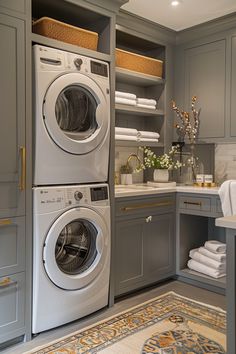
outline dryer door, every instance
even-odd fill
[[[89,77],[81,73],[68,73],[57,78],[50,86],[45,96],[43,113],[45,126],[52,140],[56,144],[62,149],[69,153],[76,154],[85,154],[95,149],[103,140],[109,128],[110,106],[107,98],[96,82]]]
[[[45,240],[43,255],[44,266],[48,276],[54,284],[63,289],[70,290],[77,290],[85,287],[92,282],[95,278],[102,270],[105,261],[108,256],[109,248],[109,234],[105,223],[100,215],[91,209],[81,207],[71,209],[62,214],[53,224],[50,229]]]

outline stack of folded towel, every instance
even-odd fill
[[[149,109],[153,109],[154,110],[156,109],[157,101],[153,99],[139,98],[137,98],[137,107]]]
[[[148,143],[153,142],[157,143],[160,136],[157,132],[141,131],[136,130],[138,129],[129,128],[115,127],[115,140],[127,140],[131,141],[144,142],[148,144]]]
[[[137,102],[136,101],[137,96],[135,94],[124,92],[119,91],[115,91],[115,103],[124,104],[135,106],[136,106]]]
[[[190,251],[189,255],[191,259],[188,262],[188,267],[193,270],[204,274],[214,278],[218,278],[222,277],[226,275],[226,244],[220,242],[215,240],[205,241],[204,247],[197,248]]]

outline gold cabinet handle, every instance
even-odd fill
[[[125,212],[134,210],[148,208],[157,207],[173,205],[173,202],[167,201],[168,202],[151,203],[142,204],[130,206],[124,207],[120,209],[120,210]]]
[[[16,281],[11,280],[11,279],[10,277],[7,277],[3,278],[0,282],[0,288],[4,288],[17,283]]]
[[[11,219],[0,219],[0,226],[11,225],[12,223]]]
[[[184,201],[184,204],[191,205],[201,206],[203,204],[200,202],[194,202]]]
[[[21,175],[19,183],[19,190],[23,191],[24,190],[25,190],[26,171],[26,151],[25,147],[21,146],[20,149],[21,166]]]

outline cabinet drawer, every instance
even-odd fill
[[[0,276],[12,274],[23,271],[25,267],[25,221],[24,217],[16,217],[18,218],[0,219]]]
[[[11,11],[15,11],[22,14],[25,13],[26,6],[25,1],[27,0],[0,0],[0,7],[1,7],[3,11],[7,11],[5,12],[11,14]]]
[[[142,198],[144,199],[138,198],[134,198],[129,200],[116,202],[116,215],[118,216],[135,215],[144,215],[152,213],[161,213],[172,210],[175,208],[175,196],[172,194],[168,194],[170,195],[161,196],[157,198]]]
[[[179,208],[182,209],[204,211],[211,211],[211,198],[205,197],[195,197],[183,196],[179,198]]]
[[[9,276],[0,278],[0,307],[1,311],[0,322],[0,343],[14,338],[15,331],[25,326],[24,314],[25,300],[25,273],[19,273]],[[12,332],[12,338],[10,337]],[[22,334],[24,332],[22,329]]]

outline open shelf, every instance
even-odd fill
[[[116,112],[120,113],[133,115],[148,116],[163,116],[164,114],[165,113],[161,110],[156,109],[154,110],[143,108],[140,107],[122,104],[115,104],[115,106]]]
[[[226,287],[226,277],[224,277],[216,279],[206,275],[200,273],[189,269],[187,268],[183,269],[181,269],[178,274],[178,275],[189,278],[190,279],[196,280],[200,282],[204,283],[221,288],[225,289]]]
[[[161,78],[150,75],[145,74],[138,72],[132,71],[127,69],[116,67],[116,79],[124,83],[142,86],[145,87],[159,85],[163,85],[165,84],[165,80]]]
[[[95,51],[85,48],[77,46],[46,37],[33,33],[32,33],[31,37],[33,45],[34,44],[38,44],[62,50],[69,52],[78,53],[78,54],[101,60],[108,62],[112,61],[111,60],[111,56],[110,55]]]
[[[135,141],[119,140],[115,140],[116,147],[117,146],[122,146],[120,147],[125,146],[132,147],[145,146],[154,147],[163,147],[164,145],[163,143],[159,142],[143,142]]]

